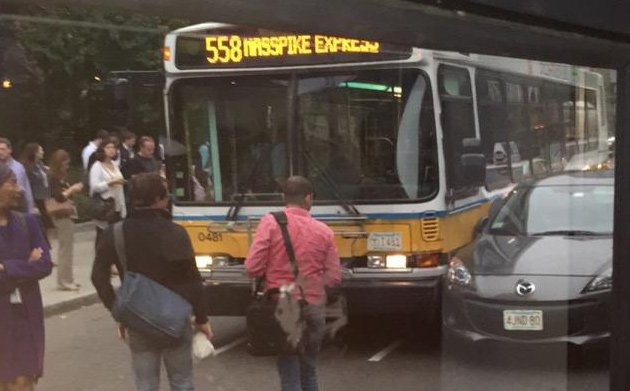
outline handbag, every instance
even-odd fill
[[[118,214],[115,209],[115,202],[114,197],[104,198],[99,194],[94,194],[89,198],[88,207],[88,213],[92,218],[92,219],[109,222],[114,222],[118,220]]]
[[[45,200],[45,209],[48,214],[53,217],[60,218],[68,217],[72,216],[75,212],[75,208],[74,204],[70,199],[66,199],[64,202],[58,202],[56,199],[51,197]]]
[[[307,302],[296,298],[284,287],[271,289],[263,294],[258,293],[260,285],[259,283],[255,293],[255,298],[248,308],[246,313],[247,335],[247,350],[253,355],[295,354],[301,350],[301,338],[303,333],[304,325],[302,310]],[[280,226],[286,250],[290,260],[293,273],[297,281],[299,272],[287,227],[287,219],[284,212],[272,213],[272,214]],[[303,298],[304,296],[302,287],[298,285]]]
[[[190,318],[192,313],[192,305],[180,295],[155,281],[140,273],[128,271],[123,228],[123,221],[114,224],[113,229],[116,252],[122,266],[124,278],[118,291],[112,309],[112,314],[115,319],[126,327],[148,338],[160,347],[169,347],[177,345],[191,330]]]

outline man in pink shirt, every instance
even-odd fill
[[[278,367],[282,391],[318,391],[316,362],[324,332],[325,321],[324,308],[326,301],[326,287],[333,287],[341,282],[341,267],[334,240],[334,233],[328,226],[312,218],[309,213],[313,202],[313,187],[305,177],[294,176],[287,179],[284,189],[285,211],[288,221],[287,226],[296,258],[299,274],[298,283],[301,287],[307,304],[302,310],[306,325],[302,339],[303,347],[300,354],[278,356]],[[262,218],[244,265],[252,277],[265,277],[267,290],[292,283],[295,279],[285,247],[280,227],[273,216],[269,214]],[[294,293],[300,296],[300,290],[295,288]]]

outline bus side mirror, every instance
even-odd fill
[[[462,179],[465,185],[477,187],[485,186],[486,178],[486,160],[484,155],[480,153],[466,153],[461,156],[461,171]]]

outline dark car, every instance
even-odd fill
[[[528,343],[564,342],[581,345],[602,341],[610,335],[610,307],[612,280],[612,246],[614,182],[613,173],[609,171],[568,172],[520,184],[504,199],[494,201],[488,218],[479,222],[477,240],[456,253],[450,262],[444,286],[443,322],[447,331],[471,341],[489,340]]]

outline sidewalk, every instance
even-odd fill
[[[74,248],[74,272],[75,282],[81,285],[80,291],[61,291],[57,289],[57,269],[53,268],[51,275],[40,281],[45,315],[47,317],[76,309],[84,306],[93,304],[99,301],[95,290],[91,282],[91,273],[94,256],[95,227],[93,223],[89,222],[75,225]],[[57,262],[58,243],[54,235],[51,239],[53,261]]]

